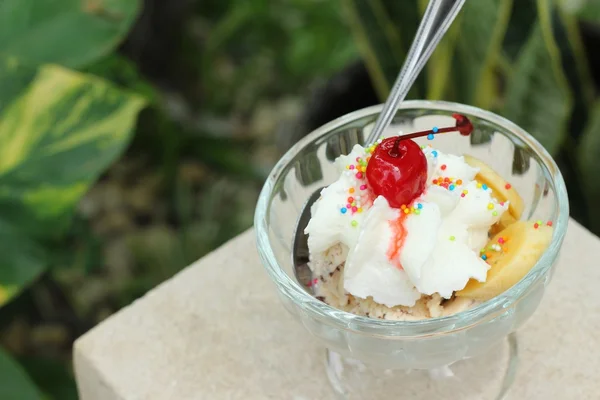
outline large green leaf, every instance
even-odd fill
[[[461,89],[458,95],[458,100],[484,108],[490,108],[493,100],[498,97],[498,89],[494,73],[494,65],[500,52],[507,27],[513,4],[512,0],[481,0],[466,2],[462,11],[459,37],[456,45],[455,72]]]
[[[596,232],[600,232],[600,209],[597,205],[600,200],[600,186],[597,178],[600,167],[600,101],[598,101],[594,107],[578,148],[578,156],[577,160],[582,179],[586,184],[582,185],[588,205],[589,226]]]
[[[141,97],[123,92],[101,80],[53,66],[41,67],[30,82],[21,81],[21,91],[14,90],[7,99],[4,86],[13,86],[12,75],[22,67],[10,62],[0,65],[0,104],[7,104],[0,112],[0,218],[11,223],[22,232],[37,238],[54,238],[61,234],[67,226],[74,206],[103,170],[119,156],[128,142],[139,111],[145,103]]]
[[[39,275],[46,265],[43,245],[61,236],[69,225],[76,203],[99,176],[122,152],[129,141],[137,114],[144,104],[142,97],[121,91],[102,80],[54,66],[45,66],[35,71],[9,60],[3,60],[0,64],[0,253],[0,306],[6,302]]]
[[[42,397],[31,380],[19,365],[0,347],[0,399],[13,400],[41,400]]]
[[[552,33],[551,12],[549,3],[545,0],[538,0],[539,19],[535,24],[526,43],[520,51],[508,86],[503,114],[510,119],[525,129],[535,137],[552,153],[556,153],[564,140],[567,126],[572,107],[572,98],[561,63],[561,56]]]
[[[106,54],[116,47],[126,34],[140,11],[140,0],[1,0],[0,5],[0,54],[12,56],[34,63],[55,63],[76,68],[84,66]]]

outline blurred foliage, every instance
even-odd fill
[[[138,114],[145,102],[142,97],[118,89],[106,81],[46,63],[56,63],[71,67],[82,67],[112,50],[127,32],[139,10],[137,2],[59,1],[7,1],[0,2],[0,137],[2,155],[0,165],[0,206],[0,241],[1,245],[0,272],[0,307],[9,301],[49,267],[48,256],[67,231],[76,205],[100,174],[120,156],[128,143]],[[40,399],[40,395],[22,370],[3,351],[0,355],[0,397],[8,399]]]
[[[257,85],[261,86],[264,94],[284,94],[295,90],[303,84],[312,83],[316,77],[326,78],[356,58],[357,53],[353,42],[348,39],[348,28],[340,21],[341,15],[340,5],[337,1],[323,0],[258,0],[252,1],[232,0],[220,2],[217,23],[211,28],[202,57],[204,94],[211,99],[209,105],[217,111],[229,111],[231,106],[244,108],[253,105]]]
[[[316,81],[324,80],[359,56],[343,22],[338,4],[325,0],[232,1],[78,0],[5,0],[0,3],[0,135],[3,151],[0,166],[0,206],[1,265],[0,274],[1,340],[8,352],[0,352],[0,398],[14,399],[68,399],[78,397],[68,361],[73,338],[251,225],[258,187],[278,153],[272,143],[277,121],[298,112],[296,96],[303,96]],[[19,357],[18,362],[10,359],[9,352]]]
[[[596,1],[552,0],[480,0],[466,2],[455,23],[434,53],[419,84],[415,85],[408,97],[458,101],[494,111],[515,122],[536,137],[557,160],[566,176],[574,216],[585,223],[596,232],[600,232],[600,216],[595,205],[600,199],[600,184],[593,179],[600,150],[599,107],[591,107],[594,101],[593,84],[582,44],[578,18],[600,24],[600,3]],[[404,2],[344,0],[352,30],[381,98],[384,99],[395,79],[410,45],[410,37],[402,26],[413,24],[424,10],[427,1]]]

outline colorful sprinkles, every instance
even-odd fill
[[[440,178],[435,178],[432,180],[432,184],[440,186],[452,191],[457,187],[455,186],[462,184],[462,180],[457,180],[457,181],[452,177],[438,177]]]
[[[363,212],[364,201],[360,194],[365,195],[368,188],[368,182],[366,182],[366,170],[372,154],[377,146],[384,139],[382,138],[376,142],[365,148],[365,155],[361,157],[356,157],[353,162],[345,166],[347,176],[351,176],[357,180],[352,186],[347,189],[347,193],[346,204],[339,205],[338,208],[341,214],[347,214],[352,215]],[[357,227],[359,222],[355,219],[352,219],[349,224],[353,227]]]
[[[347,189],[347,200],[346,204],[338,204],[340,214],[353,216],[364,212],[365,201],[363,198],[367,199],[368,182],[366,180],[366,170],[372,154],[378,144],[382,142],[383,137],[374,143],[366,147],[364,156],[356,158],[347,165],[345,174],[356,179],[355,183]],[[443,187],[451,191],[460,189],[460,197],[464,198],[470,192],[466,189],[462,189],[463,181],[449,176],[441,176],[431,180],[432,184]],[[416,203],[411,205],[401,205],[401,212],[406,215],[411,214],[419,215],[424,205],[420,203]],[[487,209],[491,211],[493,216],[497,216],[499,214],[496,208],[496,204],[504,207],[504,202],[497,203],[495,201],[487,203]],[[501,251],[501,246],[504,242],[505,238],[499,238],[498,243],[492,246],[491,250],[497,251]],[[483,190],[490,190],[487,184],[476,181],[476,187]],[[349,224],[353,227],[357,227],[360,223],[355,219],[351,219]],[[484,260],[488,259],[489,255],[483,249],[480,257]],[[539,220],[534,222],[534,228],[538,229],[543,223]],[[441,171],[446,171],[449,165],[443,164],[439,166]],[[437,158],[439,154],[437,150],[431,150],[430,154]],[[511,183],[506,183],[504,187],[507,191],[512,188]],[[433,140],[434,134],[429,134],[426,139]],[[455,241],[456,237],[452,235],[448,237],[450,241]],[[431,148],[431,145],[421,146],[422,149]],[[552,222],[547,220],[546,225],[552,227]],[[435,133],[439,130],[435,126],[431,131]]]
[[[541,220],[537,220],[533,225],[535,229],[537,229],[544,224],[543,223]],[[551,227],[552,225],[552,221],[547,221],[546,224],[547,226]]]

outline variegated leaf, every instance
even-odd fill
[[[82,67],[107,54],[118,45],[130,28],[141,9],[141,0],[1,0],[0,4],[0,55],[13,56],[31,63],[55,63],[76,68]]]
[[[13,61],[0,62],[0,241],[2,248],[0,259],[0,306],[43,271],[46,263],[42,248],[35,241],[42,244],[59,237],[69,225],[75,205],[104,169],[108,167],[122,152],[129,141],[137,115],[145,102],[141,97],[120,91],[104,81],[55,66],[45,66],[34,72]]]

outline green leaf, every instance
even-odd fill
[[[47,266],[47,259],[45,250],[26,236],[22,234],[14,227],[4,221],[0,220],[0,253],[2,256],[0,259],[0,306],[5,304],[21,292],[23,288],[35,280],[44,270]]]
[[[80,198],[105,169],[120,155],[129,141],[139,111],[145,104],[141,97],[123,92],[101,80],[53,66],[44,66],[37,71],[29,82],[22,78],[20,90],[16,90],[12,77],[23,67],[6,60],[0,67],[0,103],[6,106],[0,110],[0,218],[30,237],[41,239],[58,238],[69,225],[74,207]],[[6,86],[13,88],[9,93],[4,90]]]
[[[596,0],[580,0],[576,1],[570,0],[561,0],[561,5],[565,11],[574,15],[586,21],[594,23],[600,23],[600,3]]]
[[[456,46],[456,57],[458,81],[461,88],[459,101],[485,108],[490,108],[494,99],[498,97],[498,89],[495,81],[494,70],[494,65],[500,52],[507,27],[513,4],[512,0],[481,0],[466,2],[462,11],[460,31]]]
[[[561,65],[561,56],[553,36],[550,15],[550,8],[547,0],[538,0],[539,19],[535,24],[527,41],[518,55],[512,76],[508,84],[505,106],[503,112],[504,116],[521,126],[540,141],[547,150],[553,154],[557,152],[564,140],[573,102],[566,78]]]
[[[588,66],[588,62],[583,45],[578,23],[575,17],[556,7],[553,13],[553,32],[556,43],[560,51],[562,62],[562,66],[569,85],[573,93],[574,101],[573,111],[569,128],[571,135],[576,138],[581,134],[588,116],[589,108],[592,104],[594,99],[594,84]]]
[[[404,2],[385,2],[381,0],[364,1],[360,0],[344,0],[348,21],[373,82],[376,91],[381,99],[385,99],[389,92],[399,72],[416,31],[419,18],[419,9],[416,1]],[[423,76],[415,85],[407,97],[422,97],[424,93],[424,80]]]
[[[156,105],[160,104],[160,95],[155,87],[141,75],[136,64],[117,53],[113,53],[99,60],[82,70],[82,72],[96,76],[111,82],[116,85],[122,88],[133,91],[144,97],[151,103]]]
[[[4,399],[8,400],[12,399],[25,400],[41,400],[42,397],[31,380],[18,363],[16,363],[0,346],[0,399]]]
[[[33,357],[27,358],[20,358],[19,361],[28,374],[38,387],[42,391],[52,400],[77,400],[78,396],[75,381],[71,373],[67,368],[65,364],[49,358]]]
[[[11,56],[33,63],[56,63],[75,68],[84,66],[112,51],[123,39],[135,20],[140,11],[140,0],[1,0],[0,5],[0,54]]]
[[[582,180],[587,183],[582,185],[588,206],[589,227],[596,232],[600,232],[600,208],[596,206],[600,198],[600,185],[597,184],[597,172],[600,167],[600,101],[597,101],[593,109],[588,123],[585,129],[578,147],[578,156],[577,161]]]
[[[530,37],[532,30],[538,18],[538,13],[536,1],[530,0],[519,1],[517,5],[513,7],[503,42],[503,54],[507,61],[513,62],[518,57],[519,53],[526,42],[528,37]]]

